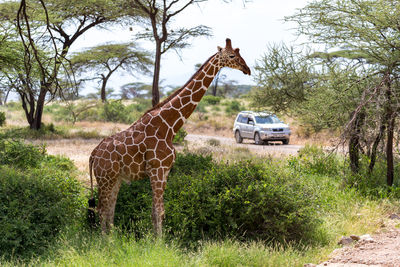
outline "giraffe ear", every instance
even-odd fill
[[[235,51],[233,52],[239,53],[240,49],[239,48],[237,48],[233,50]]]
[[[218,52],[221,52],[223,48],[219,46],[217,46]]]

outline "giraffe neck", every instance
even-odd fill
[[[168,123],[173,130],[174,134],[180,129],[186,120],[192,113],[202,98],[216,75],[220,69],[219,59],[219,55],[216,54],[206,61],[196,74],[189,80],[183,88],[178,91],[178,93],[162,106],[159,108],[161,109],[160,114],[163,118],[168,118],[173,124]]]

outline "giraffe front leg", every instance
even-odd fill
[[[164,203],[164,199],[163,197],[166,184],[166,173],[164,176],[164,172],[161,168],[161,171],[159,170],[156,172],[160,175],[153,175],[151,178],[152,193],[153,195],[152,200],[153,198],[152,211],[152,219],[154,231],[157,236],[160,237],[162,236],[162,226],[163,220],[165,216]]]

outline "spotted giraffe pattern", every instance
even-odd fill
[[[122,181],[130,182],[148,177],[150,178],[153,196],[152,213],[153,228],[158,236],[162,233],[162,223],[164,216],[164,203],[163,198],[167,177],[175,159],[175,150],[172,143],[173,138],[194,110],[206,91],[215,76],[222,67],[228,67],[240,70],[245,74],[250,75],[250,70],[239,53],[239,49],[232,49],[231,40],[227,39],[225,48],[218,47],[218,52],[207,60],[185,85],[170,96],[165,100],[146,112],[142,117],[127,129],[102,140],[98,146],[92,151],[89,161],[91,180],[92,178],[92,169],[98,185],[98,209],[102,231],[108,231],[113,222],[115,206],[119,189]]]

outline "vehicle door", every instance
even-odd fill
[[[240,124],[240,130],[241,136],[247,138],[248,136],[248,131],[247,127],[248,117],[247,115],[243,115],[240,120],[239,123],[240,121],[239,126]]]
[[[255,120],[253,116],[249,116],[246,128],[247,134],[247,138],[253,138],[254,136],[255,124]]]

